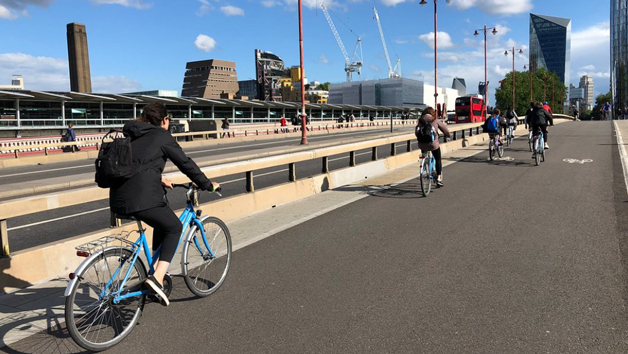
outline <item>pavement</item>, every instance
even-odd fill
[[[578,122],[561,125],[550,130],[548,161],[534,168],[524,138],[519,137],[500,160],[487,162],[486,146],[473,146],[444,155],[445,187],[421,199],[417,179],[418,164],[245,218],[228,225],[234,240],[234,266],[223,288],[208,299],[192,300],[181,279],[176,279],[172,305],[166,309],[148,305],[141,322],[128,339],[107,352],[144,352],[153,344],[152,352],[201,352],[209,345],[215,353],[269,352],[390,353],[409,352],[475,353],[536,352],[563,353],[623,353],[627,352],[626,269],[628,242],[616,234],[628,232],[626,184],[627,157],[622,139],[615,145],[611,124]],[[63,324],[64,278],[0,296],[0,351],[11,353],[57,353],[82,352],[68,336]],[[149,345],[149,335],[177,323],[175,336],[166,335]],[[619,135],[628,137],[628,122],[616,122]]]

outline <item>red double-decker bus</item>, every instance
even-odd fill
[[[467,96],[458,97],[455,102],[455,113],[456,115],[455,119],[456,123],[463,123],[482,122],[486,120],[486,109],[483,98],[478,96],[472,95]]]

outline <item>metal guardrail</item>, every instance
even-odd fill
[[[20,153],[30,151],[43,151],[44,155],[49,155],[50,151],[62,150],[65,148],[70,148],[71,152],[76,152],[80,147],[95,146],[97,150],[100,148],[101,140],[105,133],[99,135],[85,136],[81,136],[77,137],[78,141],[70,142],[61,142],[59,138],[45,139],[43,140],[55,142],[41,143],[33,143],[30,140],[23,145],[12,145],[16,142],[0,142],[0,154],[5,153],[9,153],[13,154],[15,158],[19,158]],[[178,133],[171,134],[175,137],[183,137],[190,141],[194,140],[194,137],[202,136],[204,140],[213,139],[222,139],[231,137],[242,136],[281,134],[300,132],[300,126],[289,125],[282,128],[278,123],[257,125],[252,128],[248,127],[236,128],[226,130],[220,129],[209,131]],[[383,122],[370,122],[359,121],[349,123],[315,122],[307,126],[310,131],[332,130],[339,128],[356,128],[383,127],[391,125],[389,121]],[[392,125],[398,125],[415,124],[414,120],[395,120]]]
[[[254,171],[280,166],[288,165],[289,173],[288,180],[292,182],[296,181],[296,163],[310,160],[321,159],[322,165],[321,174],[329,173],[329,157],[349,152],[349,167],[356,167],[356,152],[360,150],[371,149],[371,160],[376,161],[378,157],[378,148],[384,146],[390,146],[391,155],[397,155],[395,143],[406,141],[406,153],[411,151],[411,144],[416,138],[414,133],[409,133],[366,141],[350,143],[342,145],[325,147],[273,156],[252,158],[242,157],[236,163],[231,159],[227,162],[216,161],[215,165],[202,168],[204,173],[214,178],[242,173],[246,174],[246,192],[255,192],[254,179]],[[26,197],[0,202],[0,240],[1,256],[10,256],[7,226],[7,219],[105,199],[109,197],[109,190],[94,186],[35,196]],[[468,123],[449,126],[452,140],[464,139],[481,133],[482,123]],[[169,178],[178,183],[189,180],[181,172],[168,174]],[[111,223],[116,225],[117,221],[113,219]]]

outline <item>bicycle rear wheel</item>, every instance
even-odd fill
[[[494,160],[495,150],[495,145],[493,140],[492,139],[489,143],[489,158],[491,161]]]
[[[430,171],[431,169],[429,159],[429,157],[426,157],[423,162],[421,169],[420,181],[422,193],[425,198],[430,193],[431,189],[432,180]]]
[[[530,137],[528,141],[529,145],[529,151],[532,152],[533,150],[533,140],[530,139]]]
[[[182,265],[185,282],[191,292],[200,297],[204,297],[209,295],[216,291],[224,282],[230,267],[232,252],[232,244],[229,230],[222,220],[215,217],[207,216],[201,219],[203,230],[196,228],[186,241],[184,245],[182,256]]]
[[[503,157],[504,149],[503,145],[499,143],[497,151],[498,155],[500,158]]]
[[[141,315],[146,298],[145,294],[123,300],[117,304],[113,304],[113,298],[120,288],[121,283],[130,267],[132,267],[124,289],[120,290],[120,294],[137,291],[141,289],[143,282],[147,277],[147,273],[143,264],[139,259],[131,266],[132,253],[129,249],[115,248],[106,250],[100,255],[87,259],[88,264],[83,270],[75,274],[77,280],[65,300],[65,316],[67,329],[74,341],[82,348],[93,351],[101,351],[109,348],[117,344],[125,338],[131,331]],[[101,297],[101,293],[110,280],[110,286],[105,295]]]

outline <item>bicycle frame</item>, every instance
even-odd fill
[[[421,163],[421,173],[424,173],[425,167],[425,162],[429,160],[429,178],[433,180],[433,173],[435,169],[435,159],[431,151],[429,151],[424,154],[423,153],[420,155]]]
[[[149,274],[153,274],[155,265],[158,259],[156,256],[162,250],[160,245],[151,256],[145,234],[145,230],[142,226],[141,221],[137,220],[138,228],[140,235],[136,241],[128,248],[132,253],[132,258],[129,263],[129,267],[126,272],[113,298],[113,303],[117,304],[121,301],[125,299],[151,293],[147,289],[128,293],[123,295],[119,294],[121,290],[127,282],[135,263],[138,259],[142,249],[148,263],[149,269]],[[200,229],[204,245],[209,252],[207,256],[213,259],[215,255],[209,246],[201,220],[194,209],[193,204],[188,194],[188,204],[179,217],[183,227],[175,253],[176,255],[183,240],[190,238],[190,232],[194,232],[196,228]],[[99,299],[112,295],[108,291],[121,270],[119,266],[112,275],[99,295]],[[75,282],[79,280],[78,277],[72,279],[66,288],[65,296],[68,296]],[[120,247],[107,247],[100,251],[89,256],[89,258],[98,257],[106,251],[110,249],[115,249]],[[77,270],[76,273],[81,272],[83,267],[90,263],[86,259]],[[198,242],[195,238],[194,242],[200,253],[204,254]]]

